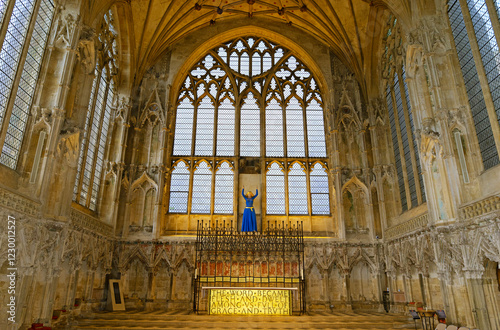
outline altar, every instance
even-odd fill
[[[213,315],[292,315],[292,292],[298,288],[287,288],[239,287],[203,287],[202,290],[208,290],[208,314]]]
[[[193,311],[199,314],[224,315],[300,315],[306,311],[305,294],[303,229],[301,223],[286,225],[282,223],[269,224],[263,232],[244,233],[237,231],[233,223],[221,223],[215,222],[215,226],[200,221],[198,225],[196,245],[196,260],[194,272]]]

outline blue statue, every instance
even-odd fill
[[[245,196],[244,191],[244,186],[242,190],[242,195],[243,197],[246,201],[246,206],[243,214],[242,227],[241,231],[244,232],[248,232],[257,231],[256,216],[254,209],[253,204],[254,199],[258,196],[258,189],[256,189],[256,195],[254,196],[252,192],[248,192]]]

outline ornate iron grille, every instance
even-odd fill
[[[196,244],[196,258],[194,278],[193,303],[193,310],[197,313],[207,312],[208,306],[207,295],[203,287],[244,287],[295,288],[292,301],[292,309],[295,314],[301,314],[306,312],[304,266],[304,251],[303,228],[302,223],[287,226],[282,223],[268,224],[267,229],[262,233],[254,232],[250,233],[240,232],[234,229],[233,222],[229,223],[215,221],[215,227],[203,221],[198,221]]]

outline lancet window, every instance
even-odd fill
[[[14,0],[10,1],[1,1],[0,6],[0,22],[8,21],[8,24],[3,24],[3,29],[0,34],[4,38],[0,38],[0,104],[0,163],[12,169],[16,169],[33,100],[44,53],[54,14],[54,3],[50,0]]]
[[[170,213],[232,213],[236,203],[233,198],[235,178],[238,174],[230,164],[239,163],[240,158],[263,159],[271,166],[265,169],[264,195],[267,214],[329,214],[328,175],[325,182],[322,178],[320,188],[310,186],[311,164],[320,160],[326,169],[326,150],[323,109],[323,101],[317,82],[308,68],[288,49],[267,40],[256,37],[244,37],[216,46],[192,67],[180,87],[178,96],[172,157],[173,165],[180,160],[197,164],[208,157],[214,157],[218,165],[211,169],[212,181],[196,174],[200,167],[193,171],[189,200],[182,201],[190,205],[185,208],[169,209]],[[318,197],[313,208],[307,195],[314,190]],[[200,201],[202,186],[204,190],[204,201]],[[175,183],[172,175],[171,192]],[[202,204],[211,199],[212,205]],[[288,168],[286,174],[280,163]],[[214,197],[206,195],[210,189]],[[224,190],[231,194],[220,195]],[[322,187],[326,181],[326,190]]]
[[[448,12],[450,23],[463,76],[478,140],[483,165],[485,170],[500,164],[499,154],[500,144],[500,57],[498,41],[500,37],[499,18],[500,2],[492,0],[467,0],[462,3],[457,0],[449,1]]]
[[[385,38],[385,52],[383,56],[384,77],[386,82],[385,93],[389,117],[391,134],[395,160],[395,165],[399,188],[402,211],[408,210],[426,201],[421,166],[419,156],[412,111],[406,81],[406,77],[402,54],[402,40],[400,34],[399,27],[395,18],[391,17],[387,24]]]
[[[105,148],[107,140],[112,108],[115,96],[115,82],[117,51],[115,30],[113,29],[111,11],[105,14],[98,40],[100,46],[96,49],[102,49],[102,55],[98,57],[91,93],[80,150],[73,200],[79,204],[93,211],[97,210],[97,201],[103,173]]]

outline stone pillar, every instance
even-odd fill
[[[472,313],[473,313],[475,322],[474,327],[477,327],[482,330],[493,330],[491,327],[487,308],[484,290],[482,283],[482,271],[465,271],[465,279],[467,292],[471,306]]]
[[[341,271],[343,283],[343,288],[342,293],[345,298],[345,307],[346,311],[352,311],[352,302],[350,284],[350,273],[349,269],[342,269]]]
[[[154,309],[154,301],[156,297],[155,296],[156,276],[157,272],[151,267],[148,267],[148,284],[146,297],[145,306],[145,310],[149,311]]]
[[[48,273],[46,279],[46,284],[44,290],[44,294],[42,302],[43,302],[42,308],[40,316],[40,321],[46,325],[50,324],[52,319],[54,298],[56,291],[58,281],[61,270],[58,268],[52,268]]]
[[[83,295],[82,310],[89,311],[92,309],[92,305],[93,299],[92,300],[93,292],[93,287],[95,275],[95,268],[94,270],[93,268],[88,270],[87,275],[88,273],[87,278]]]
[[[451,323],[456,322],[458,319],[454,300],[452,284],[451,279],[451,275],[448,271],[442,270],[438,272],[438,273],[445,311],[447,316],[447,320]],[[427,306],[429,307],[433,306],[431,300]],[[429,291],[429,301],[432,296]]]

